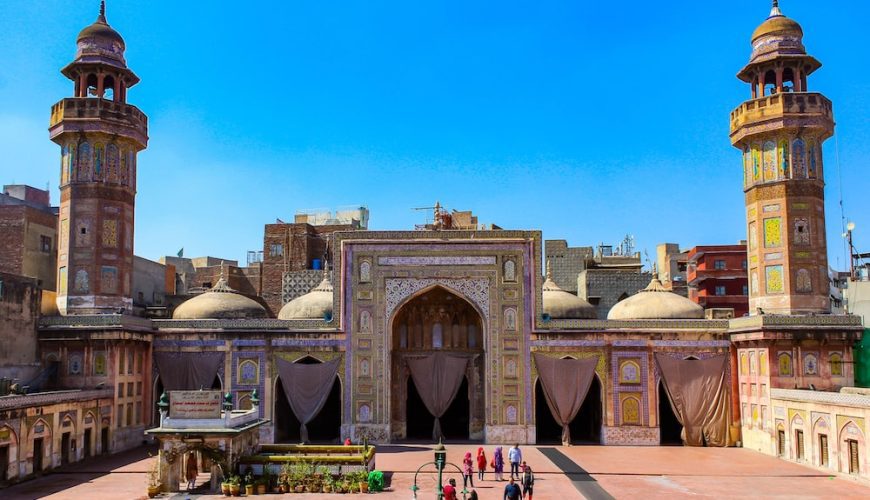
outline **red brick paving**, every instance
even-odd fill
[[[711,498],[759,497],[802,498],[870,498],[870,487],[857,481],[828,475],[815,469],[787,462],[748,450],[731,448],[630,447],[577,446],[557,448],[587,471],[609,494],[617,498],[670,498],[689,495]],[[144,499],[150,460],[144,447],[125,453],[95,459],[89,463],[77,464],[1,491],[0,499]],[[414,473],[419,465],[434,458],[430,447],[420,445],[382,446],[377,456],[378,469],[392,472],[392,490],[376,496],[385,499],[410,499]],[[583,498],[568,478],[534,447],[523,447],[524,457],[536,472],[536,500]],[[495,483],[489,471],[485,481],[476,485],[481,500],[501,500],[504,483]],[[434,499],[435,473],[431,466],[418,476],[418,499]],[[449,461],[458,463],[466,451],[476,452],[478,445],[447,445]],[[354,499],[363,495],[301,494],[289,498],[310,499]],[[454,473],[445,477],[455,477],[461,485],[461,475]],[[490,457],[494,446],[484,446]],[[199,498],[218,498],[216,494]],[[273,498],[279,495],[267,495],[263,498]],[[188,497],[182,493],[175,498]]]

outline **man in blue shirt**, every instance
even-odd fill
[[[521,500],[522,496],[521,490],[518,484],[516,484],[514,479],[512,476],[508,485],[506,485],[504,492],[503,500]]]

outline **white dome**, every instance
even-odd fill
[[[221,277],[212,289],[185,301],[174,310],[172,319],[233,319],[264,318],[268,316],[264,307],[256,301],[237,292],[229,287],[225,279]]]
[[[594,306],[580,297],[569,292],[562,290],[552,279],[548,264],[547,278],[542,287],[543,312],[549,315],[551,319],[597,319],[597,312]]]
[[[282,307],[278,315],[278,319],[286,320],[297,319],[324,319],[331,316],[333,312],[333,287],[329,279],[327,270],[324,270],[324,277],[320,284],[308,293],[290,301]]]
[[[701,319],[705,316],[703,307],[688,299],[672,292],[662,285],[654,271],[652,280],[647,287],[636,294],[619,302],[612,307],[607,316],[607,320],[660,319]]]

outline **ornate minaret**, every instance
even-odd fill
[[[751,85],[751,97],[731,113],[730,137],[733,145],[742,151],[748,242],[747,247],[751,313],[785,314],[830,313],[825,230],[822,143],[833,134],[834,125],[831,102],[818,92],[808,92],[807,77],[821,66],[820,62],[807,54],[802,43],[803,31],[798,23],[784,16],[775,0],[770,15],[753,33],[750,62],[738,74],[738,78]]]
[[[127,90],[140,80],[126,65],[124,40],[105,20],[105,2],[101,2],[100,13],[96,21],[78,33],[76,59],[62,70],[62,74],[74,82],[74,97],[63,99],[52,107],[50,123],[50,139],[62,147],[60,184],[61,196],[58,235],[59,242],[58,261],[57,302],[60,312],[65,315],[127,312],[132,308],[131,285],[133,258],[133,240],[137,153],[147,146],[147,117],[137,108],[126,103]]]

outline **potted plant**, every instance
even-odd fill
[[[373,492],[379,492],[383,491],[384,487],[384,476],[382,472],[378,470],[374,470],[369,473],[367,478],[368,486],[368,491]]]
[[[230,483],[227,481],[223,481],[221,484],[221,491],[224,495],[225,496],[231,496],[231,494]]]
[[[159,465],[159,459],[155,459],[152,465],[149,470],[148,475],[148,482],[147,493],[149,498],[154,498],[158,495],[160,490]]]
[[[236,497],[240,496],[241,484],[241,480],[240,476],[236,475],[232,475],[229,480],[231,495]]]

